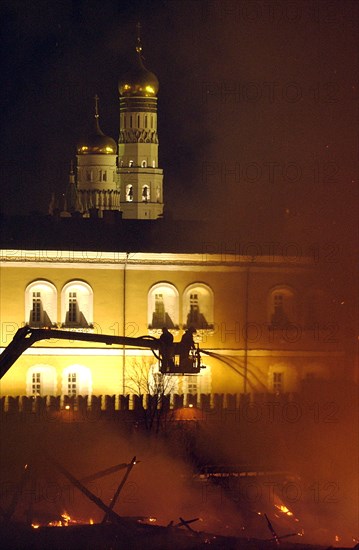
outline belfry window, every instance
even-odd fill
[[[129,184],[129,185],[126,186],[126,201],[129,202],[133,202],[133,186]]]
[[[147,161],[145,160],[144,159],[141,163],[141,167],[143,168],[147,167]]]
[[[99,180],[103,182],[106,182],[107,180],[107,171],[105,170],[99,170]]]
[[[144,202],[148,202],[150,199],[150,189],[148,185],[144,185],[142,189],[142,201]]]
[[[134,162],[135,161],[131,160],[129,162],[129,167],[133,167],[134,166]]]

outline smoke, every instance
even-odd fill
[[[265,513],[279,536],[302,532],[302,538],[293,537],[293,542],[301,541],[310,544],[351,545],[354,537],[358,537],[358,478],[357,459],[358,453],[357,390],[339,382],[332,385],[322,383],[320,387],[315,385],[289,407],[279,401],[258,402],[252,410],[220,413],[204,411],[200,420],[169,424],[159,435],[142,431],[131,422],[102,419],[63,422],[48,419],[21,421],[5,417],[2,423],[2,449],[0,467],[0,505],[3,510],[8,510],[16,494],[18,502],[12,520],[46,522],[58,519],[64,511],[77,520],[100,522],[105,513],[91,502],[58,471],[52,461],[52,457],[79,480],[114,465],[130,462],[135,455],[137,460],[114,508],[120,516],[137,516],[156,517],[158,525],[176,524],[181,516],[186,519],[200,518],[192,527],[198,530],[230,535],[271,538]],[[124,469],[86,483],[88,489],[108,505],[125,473]],[[20,483],[26,463],[30,475],[21,488]],[[210,479],[203,474],[210,471],[224,474]]]
[[[92,423],[44,424],[32,426],[21,424],[15,427],[8,423],[3,431],[3,441],[11,442],[2,456],[1,469],[1,507],[8,510],[15,493],[19,501],[12,520],[38,522],[43,523],[58,520],[65,511],[73,520],[101,522],[104,513],[91,502],[57,470],[54,461],[59,463],[78,479],[84,478],[114,465],[130,462],[135,455],[137,460],[114,508],[120,516],[138,516],[155,517],[159,525],[166,525],[171,522],[178,523],[181,516],[186,519],[201,518],[193,527],[202,530],[226,533],[237,533],[238,512],[222,492],[210,489],[193,480],[192,468],[184,459],[178,446],[177,457],[161,438],[137,432],[120,424],[100,421]],[[106,504],[109,504],[126,470],[122,470],[105,477],[86,483],[86,487]],[[21,488],[19,482],[26,463],[30,476]],[[191,437],[185,433],[184,438]]]

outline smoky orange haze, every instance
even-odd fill
[[[338,382],[334,400],[332,392],[316,395],[316,401],[310,396],[300,403],[302,414],[294,423],[293,417],[277,418],[274,422],[264,415],[261,422],[253,422],[233,416],[204,415],[200,421],[167,426],[166,437],[142,432],[131,425],[108,421],[16,423],[2,421],[1,488],[1,506],[7,508],[26,462],[32,471],[31,482],[22,488],[14,519],[23,522],[30,508],[33,520],[46,522],[56,519],[65,511],[76,520],[99,522],[104,514],[58,472],[45,453],[56,460],[79,479],[120,463],[129,463],[135,455],[138,462],[134,467],[114,509],[119,515],[156,517],[158,524],[178,523],[180,516],[186,519],[201,518],[192,526],[198,530],[231,535],[271,538],[263,515],[267,514],[279,534],[305,531],[300,541],[315,544],[335,544],[335,535],[339,536],[338,545],[351,545],[354,538],[358,536],[358,450],[357,397],[354,389]],[[228,465],[235,465],[237,470],[273,472],[265,477],[250,477],[240,480],[232,478],[219,484],[200,480],[193,474],[199,464],[218,464],[228,471]],[[93,493],[108,504],[124,474],[124,470],[85,484]],[[280,505],[287,507],[293,515],[286,515],[279,510]]]

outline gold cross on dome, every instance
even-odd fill
[[[99,117],[99,113],[98,106],[99,98],[97,94],[94,96],[95,102],[95,117],[97,118]]]
[[[136,25],[137,33],[137,42],[136,49],[137,53],[141,53],[142,49],[141,40],[141,28],[142,28],[140,23],[139,21]]]

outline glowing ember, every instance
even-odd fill
[[[41,526],[38,524],[31,524],[31,527],[35,529],[37,529]]]

